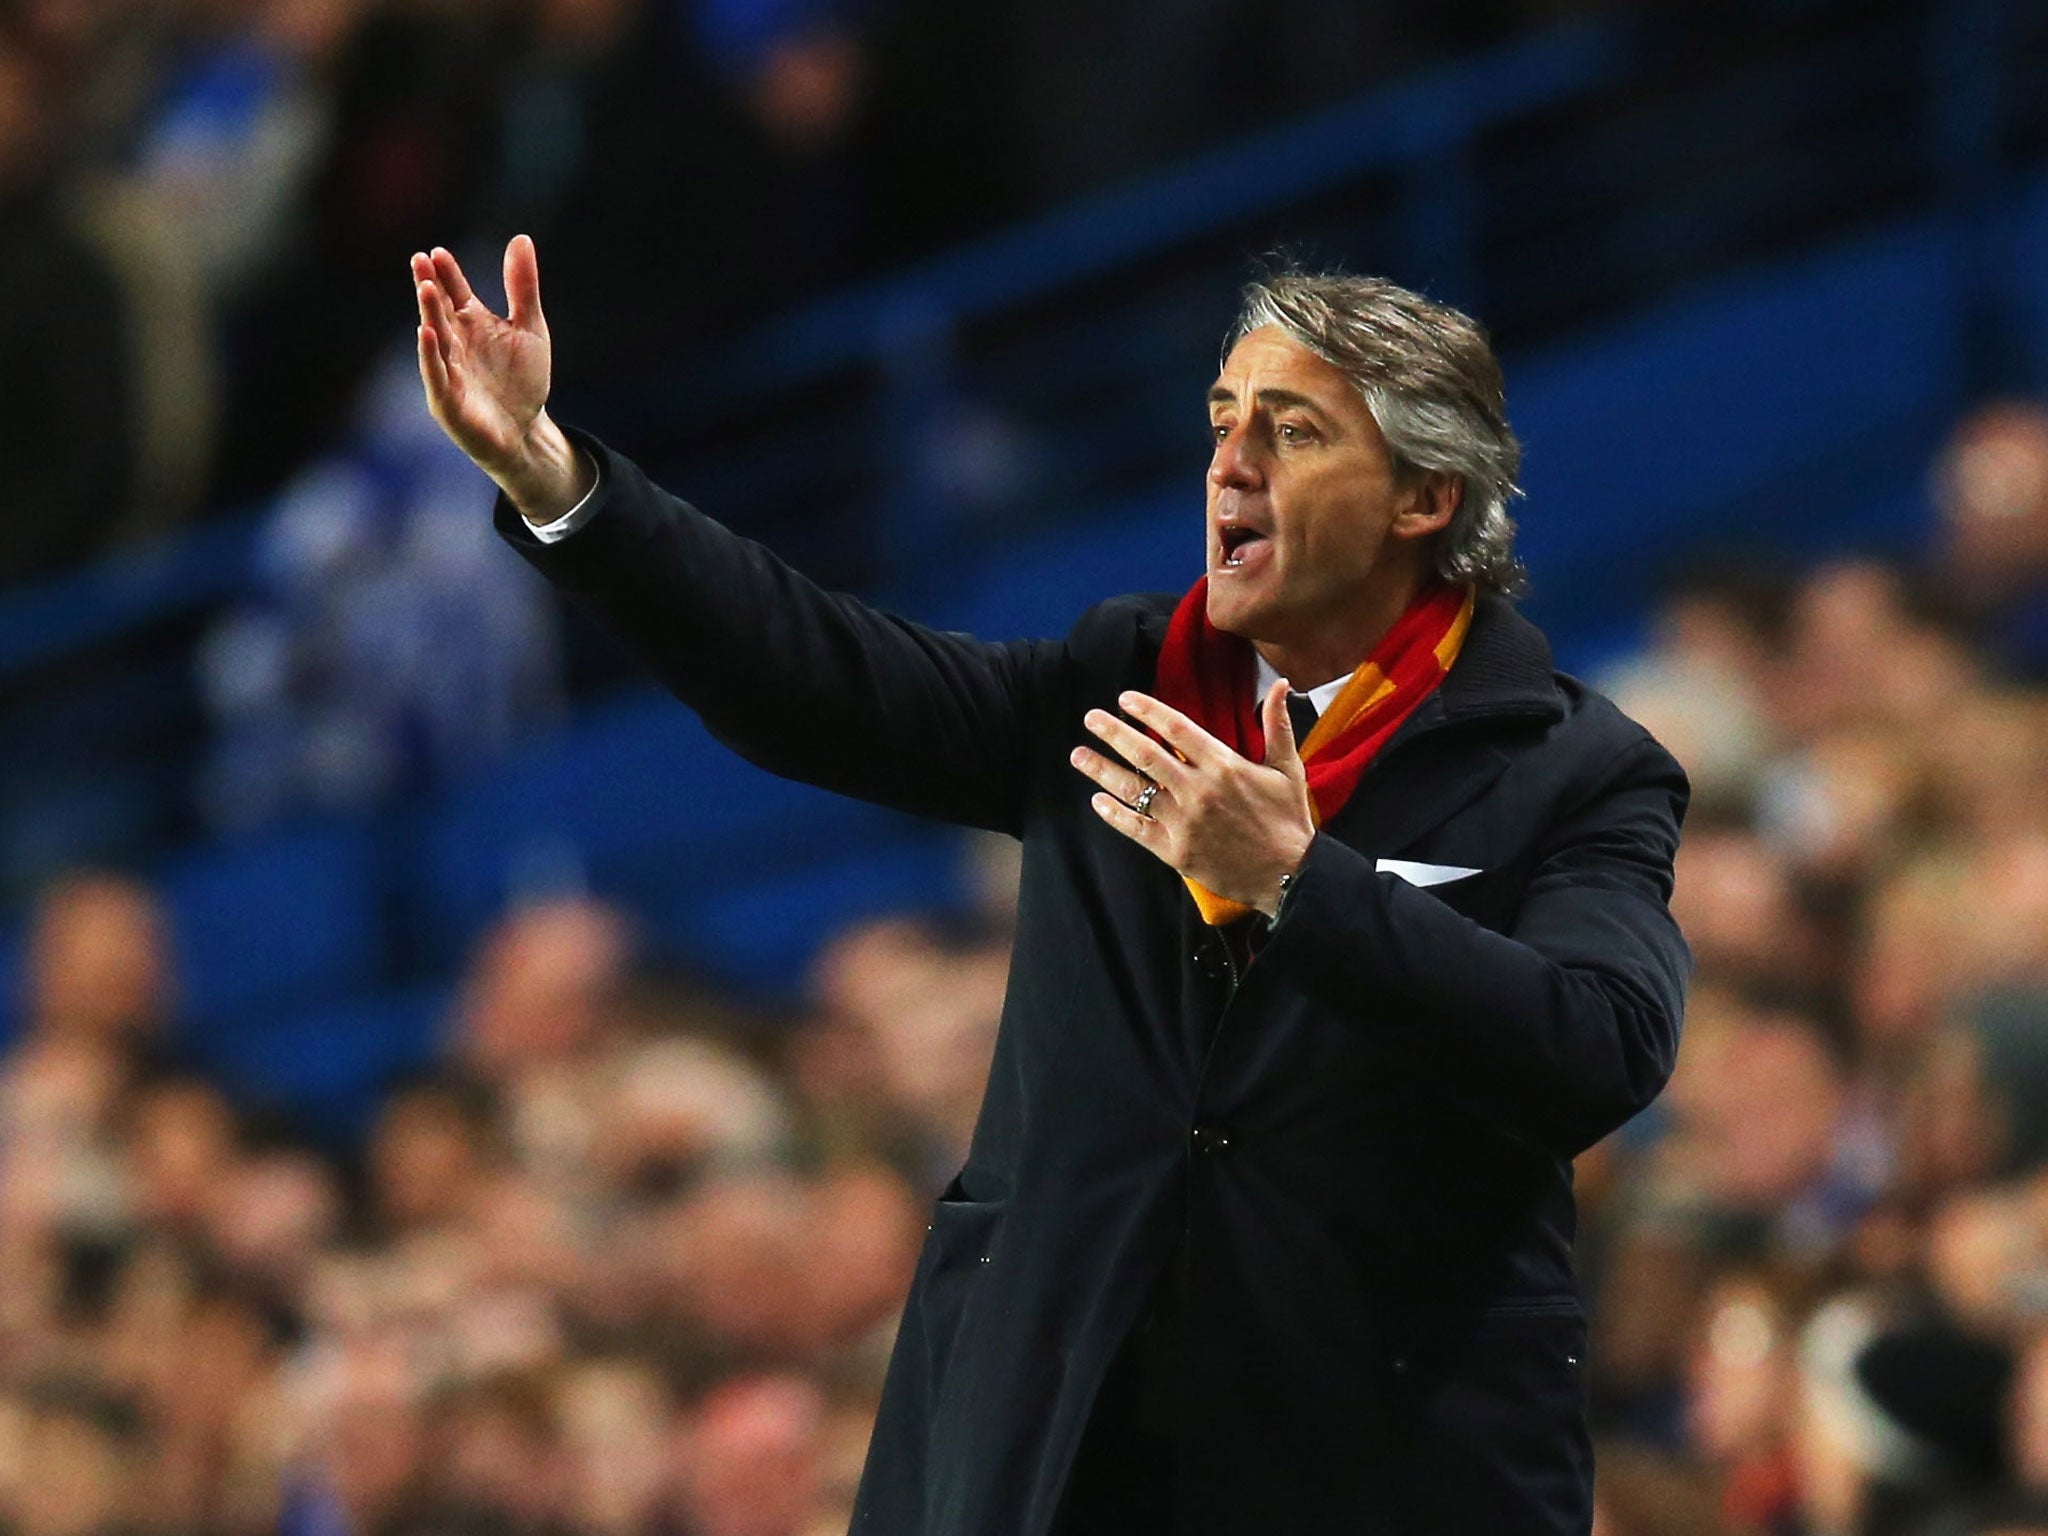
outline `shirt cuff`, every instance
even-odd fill
[[[596,509],[596,496],[603,483],[603,469],[601,461],[594,455],[586,455],[594,466],[595,474],[592,487],[571,509],[559,517],[545,524],[527,523],[528,530],[539,542],[551,544],[565,539],[585,524]]]

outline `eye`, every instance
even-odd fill
[[[1212,422],[1211,429],[1212,440],[1218,443],[1222,442],[1229,434],[1231,427],[1227,421]]]
[[[1290,443],[1301,443],[1311,440],[1313,434],[1307,426],[1291,422],[1282,422],[1277,425],[1276,432],[1282,441]]]

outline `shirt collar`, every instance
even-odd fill
[[[1327,710],[1354,674],[1347,674],[1307,691],[1306,696],[1314,706],[1319,716]],[[1256,653],[1256,670],[1255,701],[1262,701],[1274,682],[1279,681],[1280,675],[1263,656]]]

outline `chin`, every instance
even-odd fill
[[[1268,605],[1260,602],[1250,594],[1228,590],[1219,591],[1218,584],[1212,581],[1207,592],[1206,613],[1212,626],[1221,631],[1254,639]]]

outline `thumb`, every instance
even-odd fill
[[[1295,740],[1291,718],[1286,706],[1289,690],[1286,679],[1276,681],[1269,690],[1262,704],[1262,723],[1266,745],[1265,766],[1279,770],[1291,777],[1298,777],[1303,773],[1298,745]]]
[[[509,242],[504,255],[503,274],[509,322],[525,330],[538,332],[545,324],[541,309],[536,249],[530,237],[520,233]]]

